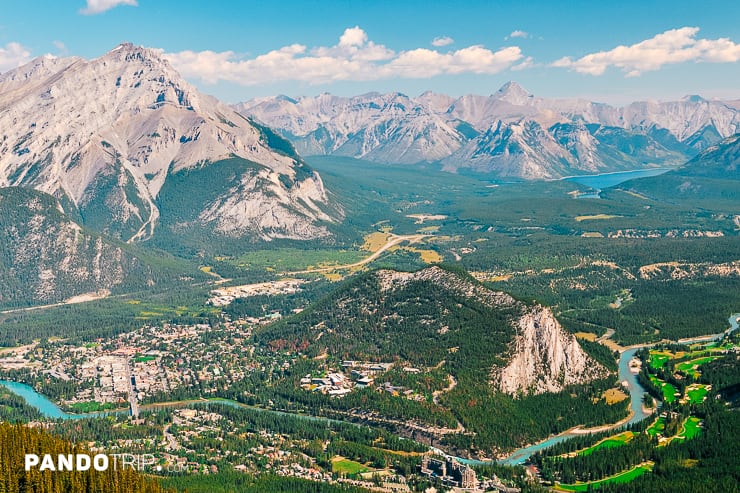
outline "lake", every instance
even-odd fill
[[[597,192],[580,194],[577,198],[599,198],[598,192],[604,188],[608,188],[633,179],[660,175],[672,170],[672,168],[653,168],[649,169],[635,170],[620,172],[607,173],[592,175],[583,175],[566,177],[562,180],[575,182],[588,187],[593,188]]]

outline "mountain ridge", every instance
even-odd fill
[[[467,168],[496,176],[526,179],[551,179],[573,174],[607,172],[654,166],[677,166],[718,141],[740,130],[740,111],[735,103],[692,97],[670,102],[641,101],[620,107],[579,99],[550,99],[535,96],[515,82],[508,82],[490,96],[466,95],[456,98],[427,91],[415,98],[398,93],[372,93],[350,97],[338,97],[327,93],[314,97],[293,98],[285,96],[261,98],[233,105],[236,110],[278,130],[304,154],[340,155],[395,164],[415,164],[421,162],[439,162],[444,169],[453,172]],[[615,135],[630,142],[625,148],[619,148]],[[492,139],[500,144],[491,148]]]

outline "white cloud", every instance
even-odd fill
[[[86,0],[87,5],[86,8],[80,9],[79,13],[86,15],[93,15],[102,13],[120,5],[138,6],[137,0]]]
[[[629,46],[618,46],[612,50],[593,53],[574,60],[570,57],[564,57],[554,62],[551,66],[569,68],[581,73],[593,75],[602,75],[608,67],[618,67],[629,77],[638,76],[645,72],[658,70],[665,65],[690,62],[730,63],[740,61],[740,45],[727,38],[711,39],[696,39],[699,27],[684,27],[666,31],[651,38]]]
[[[61,56],[65,56],[68,54],[68,50],[66,46],[63,42],[58,40],[56,40],[52,41],[52,43],[57,50],[58,52]]]
[[[4,47],[0,46],[0,73],[17,67],[31,60],[30,52],[20,44],[15,42],[10,42]]]
[[[396,52],[384,46],[370,41],[364,30],[357,26],[346,29],[335,46],[309,48],[299,44],[290,45],[249,59],[242,59],[234,51],[216,52],[211,51],[167,53],[163,54],[182,75],[212,83],[228,81],[247,86],[271,83],[278,81],[299,81],[314,84],[330,83],[336,81],[366,81],[395,78],[425,78],[445,74],[475,73],[480,74],[494,74],[507,69],[524,58],[519,47],[506,47],[494,52],[482,46],[472,46],[445,53],[424,48]]]
[[[535,66],[533,57],[526,57],[524,60],[517,64],[511,67],[512,72],[513,71],[519,71],[534,67]]]
[[[448,36],[443,36],[441,37],[437,37],[432,40],[431,44],[436,47],[442,47],[447,46],[453,43],[454,43],[454,39]]]
[[[521,38],[525,39],[530,37],[529,33],[525,31],[521,30],[513,30],[515,31],[511,32],[507,38]]]

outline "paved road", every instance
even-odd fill
[[[137,399],[136,394],[133,387],[130,362],[128,360],[126,363],[126,379],[128,390],[128,398],[130,406],[131,415],[133,419],[138,419],[139,415],[139,408]]]

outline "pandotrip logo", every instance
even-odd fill
[[[122,470],[132,470],[140,472],[158,472],[179,473],[188,472],[188,464],[169,464],[161,465],[154,454],[133,454],[127,453],[105,454],[100,453],[95,455],[83,454],[45,454],[41,455],[35,454],[25,454],[24,467],[26,472],[37,471],[68,472],[77,472],[94,471],[103,472],[111,469],[115,471]]]

